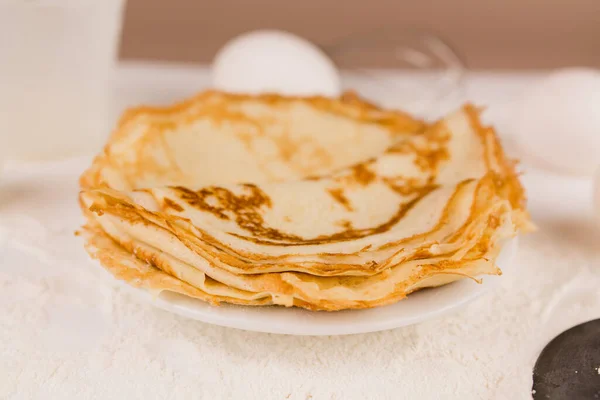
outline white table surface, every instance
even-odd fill
[[[505,275],[499,287],[453,315],[404,328],[369,334],[338,337],[295,337],[239,331],[187,320],[136,301],[102,277],[81,249],[81,242],[71,234],[81,220],[76,205],[77,173],[68,161],[44,165],[8,166],[0,185],[0,239],[6,246],[0,258],[0,399],[302,399],[531,399],[531,370],[539,352],[549,340],[564,329],[587,320],[600,317],[600,257],[596,227],[591,206],[591,181],[548,174],[525,164],[525,179],[532,215],[541,230],[521,239],[513,274]],[[190,67],[126,64],[118,72],[115,113],[129,105],[170,103],[206,87],[207,70]],[[541,74],[475,73],[467,76],[464,97],[452,100],[458,103],[465,99],[489,106],[486,119],[509,131],[510,101]],[[350,83],[358,89],[366,82],[354,81]]]

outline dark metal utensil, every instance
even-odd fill
[[[600,399],[600,318],[576,326],[562,333],[551,341],[542,351],[535,365],[533,372],[533,384],[532,393],[534,399],[569,400],[591,400]]]

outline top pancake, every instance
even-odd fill
[[[82,188],[105,186],[120,190],[170,186],[200,186],[246,182],[254,183],[292,180],[325,174],[378,155],[402,137],[422,132],[426,124],[400,112],[381,110],[348,93],[339,99],[317,98],[293,98],[274,95],[253,96],[235,95],[210,91],[170,107],[141,107],[127,111],[103,151],[81,178]]]

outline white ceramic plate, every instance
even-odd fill
[[[157,297],[144,290],[124,284],[132,294],[158,307],[182,316],[217,325],[253,331],[280,334],[303,335],[345,335],[380,331],[409,325],[446,314],[466,304],[495,287],[501,277],[485,276],[481,285],[471,280],[465,279],[437,288],[420,291],[410,295],[405,299],[393,305],[364,310],[352,310],[336,312],[313,312],[301,309],[280,307],[247,307],[231,305],[212,306],[202,301],[189,298],[185,296],[167,292],[163,292]],[[498,264],[505,274],[510,272],[510,266],[517,247],[517,240],[514,239],[506,243],[498,259]]]

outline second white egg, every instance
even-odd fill
[[[212,65],[212,84],[215,89],[231,92],[255,94],[264,93],[276,93],[287,95],[308,96],[312,95],[337,96],[341,93],[341,88],[339,74],[333,62],[315,45],[304,39],[289,33],[280,31],[256,31],[241,35],[228,42],[217,54]]]
[[[573,68],[554,72],[530,88],[522,99],[516,103],[517,110],[513,123],[513,127],[519,147],[525,159],[557,171],[591,177],[600,165],[600,70]]]

